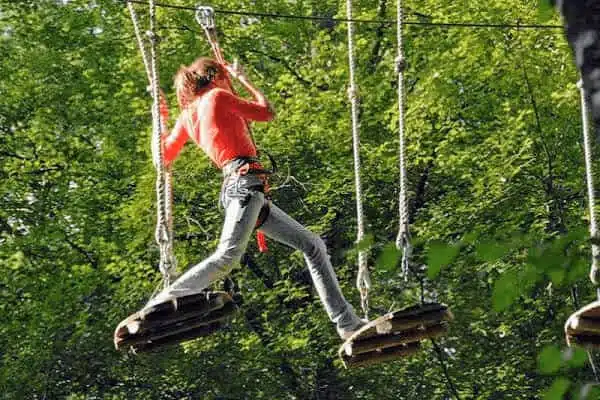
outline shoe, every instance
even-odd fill
[[[363,319],[357,318],[358,322],[350,327],[346,328],[342,328],[338,327],[336,328],[337,332],[341,339],[345,341],[351,337],[354,333],[360,329],[369,322],[367,319]]]
[[[201,291],[186,289],[181,289],[167,288],[148,301],[146,305],[143,307],[143,311],[151,308],[159,304],[170,302],[176,302],[178,298],[186,296],[195,295],[203,292]]]

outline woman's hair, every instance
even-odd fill
[[[224,72],[223,67],[213,59],[205,57],[201,57],[188,66],[181,66],[174,78],[174,84],[179,105],[182,110],[193,101],[202,89],[209,85],[212,81],[223,76]]]

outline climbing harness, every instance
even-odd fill
[[[598,265],[600,254],[595,206],[595,189],[593,179],[592,152],[592,148],[589,130],[589,122],[588,101],[586,92],[580,79],[578,86],[580,92],[581,104],[582,125],[584,148],[584,154],[589,215],[590,220],[589,225],[591,240],[592,259],[589,277],[592,283],[597,287],[599,283],[599,269]],[[600,348],[600,289],[597,288],[597,300],[585,306],[570,316],[565,325],[565,330],[566,340],[569,345],[575,344],[590,348]]]
[[[357,367],[404,358],[418,351],[422,340],[431,339],[445,334],[448,329],[448,323],[453,319],[453,315],[446,305],[435,303],[426,303],[422,300],[422,304],[391,312],[368,323],[356,332],[339,348],[338,355],[346,367]],[[411,253],[407,199],[404,128],[403,75],[405,64],[402,48],[402,7],[401,0],[397,1],[398,55],[395,61],[399,84],[398,94],[399,114],[400,168],[400,225],[396,245],[403,250],[402,273],[407,280],[409,260]],[[349,97],[351,105],[355,179],[357,203],[358,241],[362,241],[364,233],[362,202],[362,191],[360,177],[359,139],[358,124],[358,102],[354,74],[355,68],[353,34],[352,0],[347,0],[348,44],[350,79]],[[361,295],[361,305],[366,317],[368,314],[368,293],[371,286],[364,252],[359,252],[359,271],[356,283]]]

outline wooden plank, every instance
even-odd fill
[[[449,309],[446,305],[439,303],[426,303],[424,304],[419,304],[395,311],[391,313],[392,317],[391,319],[416,317],[423,314],[440,311],[446,311]]]
[[[444,322],[422,329],[415,329],[396,334],[390,334],[367,338],[345,343],[343,347],[346,355],[351,356],[371,352],[380,349],[384,349],[408,343],[415,342],[425,339],[438,337],[446,333],[448,329],[448,324]]]
[[[352,356],[346,356],[342,357],[344,364],[347,368],[362,367],[380,363],[392,361],[404,358],[417,352],[420,347],[420,343],[416,342],[389,348],[381,351],[375,351]]]
[[[213,304],[216,302],[222,302],[223,304],[231,300],[231,296],[225,292],[209,292],[207,293],[203,293],[175,298],[171,300],[146,308],[139,313],[139,318],[143,320],[163,320],[171,314],[186,311],[200,310],[207,308],[207,304]]]
[[[179,333],[176,335],[168,336],[154,341],[136,344],[130,347],[134,353],[148,352],[156,350],[165,346],[176,344],[206,336],[207,336],[221,329],[226,325],[226,321],[218,321],[210,324],[202,326]]]
[[[225,299],[221,297],[215,297],[208,302],[201,304],[191,304],[177,312],[170,313],[163,319],[154,319],[134,320],[127,323],[126,326],[129,334],[141,334],[145,331],[151,330],[157,327],[176,323],[180,321],[188,320],[194,318],[201,318],[225,306]]]
[[[354,334],[350,339],[374,337],[394,331],[398,331],[411,329],[420,325],[433,325],[438,322],[443,321],[450,321],[454,318],[447,306],[439,303],[430,303],[428,304],[412,306],[404,309],[388,313],[368,323]]]
[[[391,325],[390,332],[399,332],[413,329],[420,326],[427,326],[436,324],[443,321],[450,321],[452,318],[451,314],[446,310],[440,310],[404,318],[400,318],[391,320]]]
[[[566,340],[568,345],[579,345],[587,347],[596,348],[600,347],[600,341],[598,341],[596,333],[600,334],[600,330],[598,327],[598,323],[600,320],[600,300],[597,300],[581,308],[571,315],[567,320],[564,327]]]
[[[574,344],[587,348],[600,349],[600,336],[586,335],[569,335],[567,338],[569,345]]]
[[[583,317],[574,317],[571,322],[571,327],[574,332],[580,333],[587,332],[596,333],[600,333],[600,320]]]
[[[117,327],[114,334],[115,338],[123,338],[133,334],[139,334],[141,329],[147,327],[151,328],[156,324],[162,324],[166,320],[174,321],[186,319],[196,315],[200,316],[221,307],[225,304],[232,301],[231,296],[225,292],[210,292],[207,297],[206,293],[182,297],[179,301],[176,309],[172,302],[161,303],[147,310],[135,313],[131,315],[120,323]]]
[[[194,329],[209,325],[213,323],[227,319],[237,310],[237,306],[232,303],[228,303],[223,307],[208,315],[202,319],[194,319],[182,321],[175,324],[163,325],[154,330],[145,332],[139,335],[133,335],[123,338],[115,338],[115,346],[118,350],[126,346],[131,346],[139,344],[158,341],[169,336],[175,336]]]

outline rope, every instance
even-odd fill
[[[349,68],[349,76],[350,84],[348,94],[351,105],[353,148],[356,198],[357,216],[357,242],[360,243],[364,238],[364,217],[362,201],[362,187],[360,175],[360,143],[358,117],[358,103],[357,88],[355,82],[355,61],[353,35],[354,33],[354,27],[352,19],[352,0],[346,0],[348,27],[348,46]],[[367,320],[369,307],[368,300],[368,292],[371,286],[365,251],[360,250],[358,254],[358,272],[356,284],[361,296],[361,306]]]
[[[595,207],[595,194],[593,178],[592,155],[592,149],[589,131],[588,107],[585,90],[581,80],[577,84],[580,92],[581,102],[582,121],[584,144],[584,151],[588,200],[589,211],[590,215],[590,233],[592,241],[592,263],[590,271],[590,279],[594,285],[599,285],[598,262],[600,255],[600,249],[597,243],[598,235]]]
[[[131,18],[134,29],[135,34],[142,58],[142,59],[149,82],[153,81],[152,80],[152,75],[148,58],[147,50],[144,43],[139,26],[138,18],[132,2],[128,1],[127,6],[130,13]]]
[[[141,35],[137,15],[131,3],[128,1],[128,6],[146,72],[149,80],[153,103],[152,108],[153,128],[152,145],[153,163],[157,172],[156,188],[157,198],[157,222],[155,234],[155,238],[160,250],[159,269],[163,277],[163,287],[168,287],[171,283],[176,265],[172,243],[173,231],[172,194],[172,174],[164,167],[162,149],[162,133],[166,128],[166,121],[162,121],[159,109],[160,105],[159,80],[157,70],[157,46],[158,38],[155,32],[156,19],[155,14],[155,5],[153,0],[149,0],[150,20],[150,26],[148,34],[150,41],[150,54],[149,56]]]
[[[405,282],[408,278],[409,265],[412,248],[410,241],[409,222],[409,212],[407,200],[407,173],[406,168],[404,122],[404,71],[406,66],[406,62],[403,51],[403,44],[402,25],[403,15],[402,0],[397,0],[397,57],[395,61],[396,70],[398,77],[398,100],[399,146],[399,168],[400,172],[399,187],[399,228],[396,240],[396,245],[398,249],[402,249],[402,272]]]

